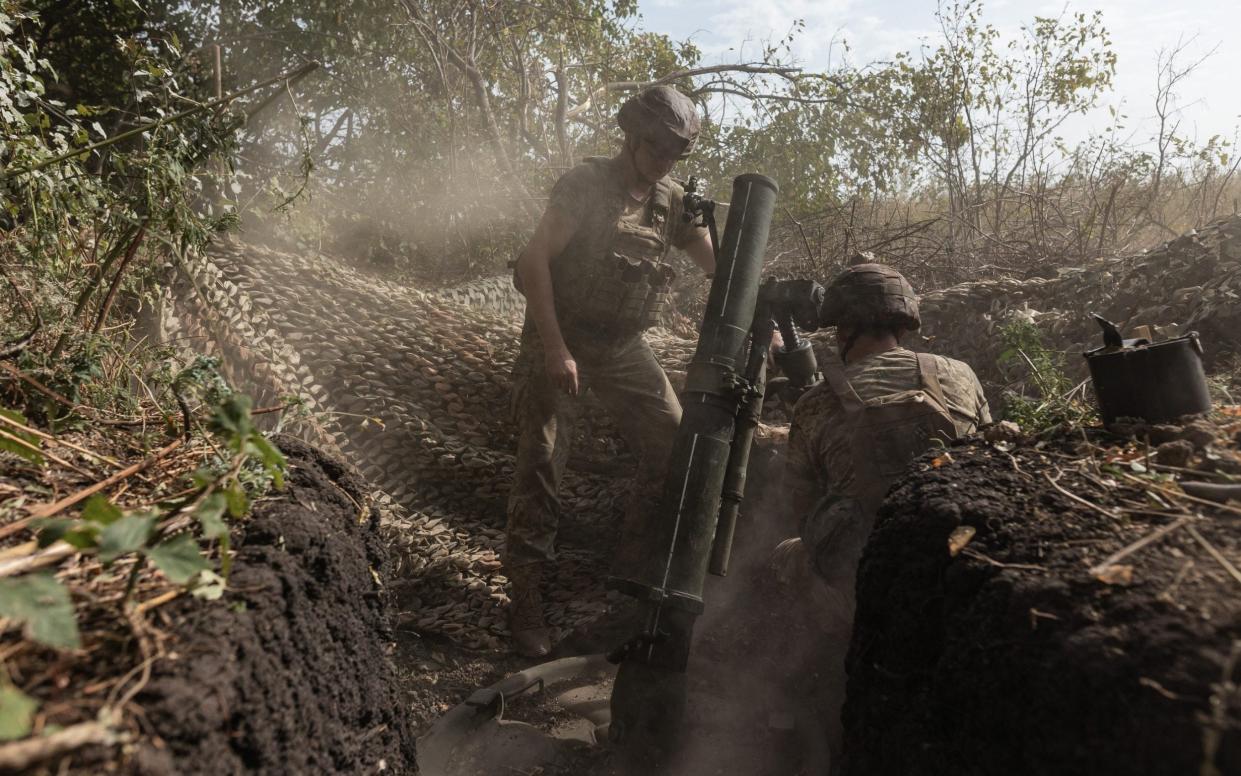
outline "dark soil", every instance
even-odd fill
[[[951,461],[934,468],[926,461],[889,496],[859,571],[857,616],[848,662],[845,774],[875,776],[982,775],[1241,774],[1241,702],[1236,647],[1241,639],[1241,585],[1183,528],[1123,560],[1134,568],[1130,584],[1104,584],[1087,570],[1111,554],[1172,521],[1186,506],[1155,501],[1121,472],[1091,476],[1081,465],[1101,448],[1062,440],[1038,450],[1022,448],[1009,455],[978,442],[951,449]],[[1209,508],[1195,528],[1235,566],[1241,558],[1240,517]],[[1065,490],[1124,512],[1113,518],[1067,497],[1048,482],[1062,466]],[[947,538],[957,526],[972,526],[978,532],[965,550],[951,558]]]
[[[365,514],[362,483],[338,463],[295,439],[277,440],[290,462],[289,487],[279,497],[258,505],[235,541],[237,552],[225,600],[210,604],[187,599],[167,607],[173,627],[175,654],[155,665],[153,678],[138,699],[156,739],[138,753],[136,771],[145,774],[416,774],[414,734],[386,648],[392,641],[384,592],[379,584],[386,560],[375,513]]]

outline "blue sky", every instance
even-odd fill
[[[1158,51],[1195,38],[1186,53],[1186,62],[1219,47],[1182,86],[1179,102],[1185,133],[1203,140],[1214,133],[1232,137],[1241,120],[1241,3],[1234,0],[1074,0],[1070,2],[1014,2],[995,0],[984,4],[983,19],[1010,35],[1036,15],[1055,16],[1068,12],[1101,10],[1118,58],[1115,88],[1104,102],[1121,107],[1138,142],[1150,134]],[[793,49],[800,65],[812,70],[839,63],[844,56],[855,65],[889,57],[900,50],[916,50],[923,41],[936,39],[936,0],[702,0],[639,0],[643,27],[681,39],[690,38],[702,49],[708,62],[735,61],[744,53],[757,51],[762,40],[784,37],[798,18],[807,26]],[[1065,129],[1069,139],[1104,130],[1109,115],[1101,110]]]

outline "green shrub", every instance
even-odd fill
[[[996,363],[1010,381],[1004,392],[1004,418],[1015,422],[1028,432],[1037,432],[1065,424],[1081,424],[1093,418],[1094,409],[1085,398],[1083,385],[1073,385],[1066,374],[1064,353],[1045,348],[1038,326],[1026,318],[1014,316],[1001,326],[999,332],[1004,347]]]

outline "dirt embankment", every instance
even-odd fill
[[[929,460],[890,495],[859,571],[857,616],[849,660],[845,774],[873,776],[987,775],[1241,774],[1241,580],[1234,572],[1241,560],[1237,512],[1190,500],[1143,455],[1144,442],[1118,443],[1097,431],[1033,448],[997,450],[979,442],[954,448],[933,467]],[[1222,452],[1202,452],[1176,476],[1226,477],[1206,470],[1237,463]],[[977,532],[954,557],[948,539],[967,540],[970,528]]]
[[[416,773],[415,741],[385,645],[391,641],[386,594],[380,585],[386,561],[376,515],[364,506],[366,488],[337,462],[293,438],[278,439],[290,462],[288,490],[258,505],[236,540],[237,552],[224,601],[207,604],[189,599],[169,607],[176,653],[155,665],[152,679],[138,699],[154,737],[136,756],[135,771],[141,774],[321,774]]]

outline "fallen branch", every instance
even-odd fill
[[[63,541],[57,541],[43,550],[37,551],[27,556],[0,563],[0,578],[12,576],[56,564],[65,558],[78,552],[78,549]]]
[[[93,476],[91,472],[85,470],[68,461],[61,458],[15,435],[0,429],[0,438],[24,448],[57,464],[87,477]]]
[[[150,611],[178,598],[184,592],[180,589],[174,589],[161,594],[140,603],[134,608],[137,615],[143,615]]]
[[[1186,500],[1196,504],[1224,510],[1241,516],[1241,509],[1228,503],[1222,503],[1198,497],[1183,491],[1183,485],[1180,492],[1158,486],[1134,476],[1122,473],[1122,477],[1136,484],[1145,489],[1157,492],[1171,498]]]
[[[16,421],[0,413],[0,424],[5,424],[23,433],[32,435],[49,442],[62,446],[99,461],[114,466],[121,466],[119,462],[110,457],[95,453],[90,450]]]
[[[67,398],[44,385],[39,381],[23,372],[11,364],[0,362],[0,369],[7,372],[21,381],[26,383],[48,397],[53,399],[72,410],[78,409],[77,405]]]
[[[34,388],[35,390],[74,412],[79,412],[85,417],[100,424],[122,426],[143,425],[148,421],[144,420],[110,419],[101,417],[98,412],[73,401],[48,387],[38,380],[26,374],[11,364],[0,360],[0,370],[7,372],[14,377]]]
[[[1181,488],[1187,495],[1207,500],[1221,505],[1232,499],[1241,500],[1241,484],[1232,483],[1180,482]]]
[[[996,560],[978,550],[968,547],[964,547],[960,552],[960,554],[986,563],[996,568],[1038,571],[1046,571],[1045,567],[1033,564],[1007,563]]]
[[[1,549],[0,550],[0,562],[15,557],[25,557],[38,550],[38,546],[36,541],[31,541]]]

